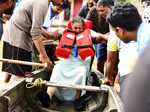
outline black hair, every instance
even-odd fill
[[[141,2],[146,2],[150,1],[150,0],[141,0]]]
[[[99,0],[94,0],[95,3],[99,2],[97,1]]]
[[[112,0],[100,0],[97,2],[97,6],[101,6],[105,7],[110,6],[114,6],[114,1]]]
[[[83,18],[79,16],[75,16],[72,20],[72,25],[75,23],[80,23],[84,26],[85,25],[84,20]]]
[[[144,0],[146,1],[142,1],[145,2],[147,5],[148,7],[150,4],[150,0]]]
[[[65,9],[69,7],[69,1],[67,0],[60,6]]]
[[[52,2],[54,6],[58,6],[64,9],[65,9],[69,7],[69,1],[67,0],[65,0],[63,4],[58,4],[53,1],[55,0],[52,0]]]
[[[125,29],[129,31],[132,31],[137,30],[142,21],[142,20],[140,16],[136,7],[130,3],[126,2],[119,2],[115,4],[115,5],[108,15],[107,14],[107,19],[106,19],[109,24],[110,24],[114,27],[120,27]]]
[[[0,0],[0,3],[3,3],[8,1],[10,0]]]

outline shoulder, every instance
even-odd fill
[[[47,0],[32,0],[32,2],[34,5],[35,6],[41,6],[39,7],[47,6],[45,7],[49,6],[49,1]]]
[[[94,7],[92,7],[89,12],[89,13],[93,13],[97,12],[96,8]]]
[[[86,19],[88,19],[88,20],[92,18],[95,19],[96,19],[97,15],[98,15],[97,11],[95,7],[92,7],[89,11]]]
[[[144,48],[149,44],[150,40],[150,34],[149,27],[150,29],[150,24],[146,23],[143,22],[139,27],[138,29],[137,40],[138,44],[138,48],[139,52],[143,51]]]
[[[140,39],[140,41],[145,39],[142,38],[145,38],[150,39],[150,34],[149,27],[150,29],[150,24],[144,22],[139,26],[138,30],[138,34],[137,36],[138,38],[138,42]]]
[[[80,7],[80,11],[84,11],[88,9],[87,4],[85,5],[81,8]]]
[[[88,7],[86,3],[82,8],[83,9],[87,9]]]
[[[108,39],[107,46],[107,50],[110,51],[118,51],[118,43],[119,39],[116,35],[112,34],[111,33]]]

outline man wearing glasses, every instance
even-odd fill
[[[51,67],[51,62],[46,53],[41,37],[42,32],[41,28],[43,25],[45,17],[47,13],[49,7],[49,3],[52,3],[57,9],[56,14],[60,12],[57,10],[61,10],[65,9],[63,7],[67,0],[22,0],[21,2],[12,16],[10,20],[6,26],[2,38],[3,42],[2,55],[3,53],[2,58],[18,60],[25,61],[31,61],[31,57],[32,45],[34,43],[41,57],[42,64],[43,63],[47,63],[48,66],[45,68],[47,69]],[[5,76],[4,82],[10,82],[7,76],[11,76],[11,81],[18,80],[16,79],[23,78],[26,74],[26,73],[31,71],[31,67],[22,65],[12,64],[3,63],[2,70],[3,72],[4,70],[4,78]],[[44,36],[48,39],[53,38],[55,39],[58,38],[58,32],[55,32],[48,36]]]

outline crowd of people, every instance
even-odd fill
[[[80,10],[78,15],[73,18],[66,29],[62,30],[50,31],[52,20],[65,9],[67,8],[69,4],[68,0],[19,0],[19,3],[15,6],[17,0],[0,0],[0,28],[2,36],[1,41],[2,47],[1,58],[27,61],[31,62],[32,46],[35,45],[40,55],[40,59],[42,63],[46,63],[48,66],[44,69],[48,69],[52,66],[51,61],[47,55],[43,42],[43,40],[60,40],[56,52],[56,56],[60,59],[58,64],[54,66],[50,80],[50,82],[70,84],[74,84],[85,85],[90,75],[91,65],[95,56],[97,60],[97,70],[105,75],[104,83],[114,87],[115,90],[119,95],[124,105],[125,112],[142,112],[140,111],[148,112],[150,111],[149,104],[149,61],[150,23],[150,0],[141,0],[141,12],[132,4],[125,1],[121,2],[116,0],[87,0],[87,2]],[[5,77],[3,83],[10,83],[18,79],[25,77],[32,69],[32,67],[23,65],[3,63],[1,75]],[[52,98],[54,94],[61,100],[78,100],[86,91],[78,91],[67,89],[52,87],[48,87],[47,93],[50,99]],[[3,34],[2,33],[2,24],[3,20],[2,15],[9,9],[15,9],[11,14],[11,16],[5,27]]]

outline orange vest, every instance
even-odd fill
[[[88,57],[90,56],[94,56],[95,55],[94,53],[92,41],[90,35],[90,31],[91,30],[87,29],[85,31],[77,35],[75,35],[75,33],[67,31],[69,30],[64,31],[63,35],[62,36],[59,44],[56,51],[56,56],[58,57],[65,58],[65,59],[69,58],[71,51],[74,47],[74,45],[75,43],[78,49],[78,53],[80,57],[84,60]]]

